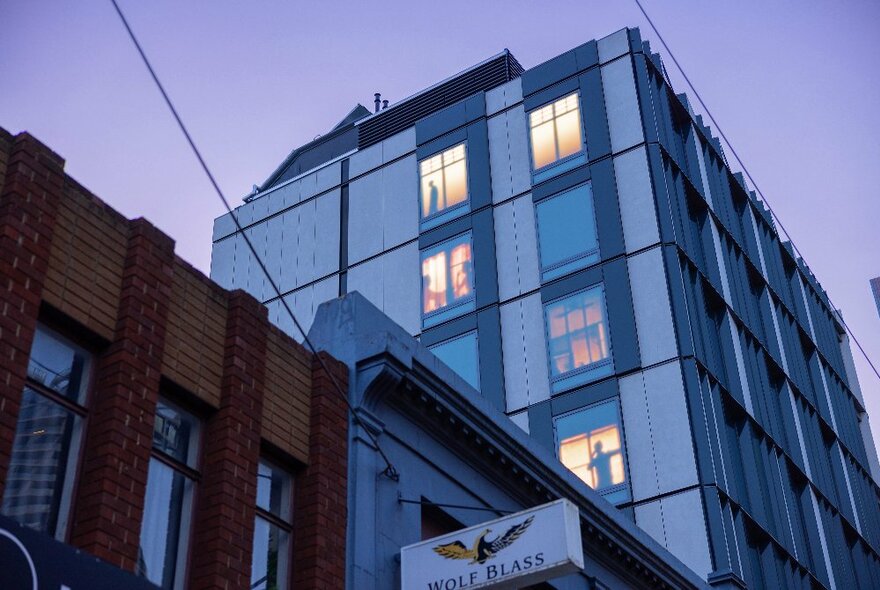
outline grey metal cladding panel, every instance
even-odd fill
[[[605,102],[611,140],[612,152],[616,153],[639,143],[643,142],[643,130],[633,72],[631,57],[624,57],[600,68],[605,98]]]
[[[212,246],[212,252],[210,274],[210,278],[224,288],[230,289],[232,286],[235,250],[235,237],[229,237],[216,242]]]
[[[298,230],[299,243],[297,251],[297,260],[295,288],[311,282],[318,278],[316,271],[315,258],[317,242],[316,200],[311,200],[297,207],[300,211]]]
[[[381,170],[382,180],[381,190],[384,221],[383,228],[383,249],[388,250],[417,237],[418,233],[419,216],[417,163],[414,155],[387,166]],[[352,215],[350,210],[349,223],[357,219]]]
[[[299,179],[301,187],[300,192],[300,199],[305,200],[317,194],[318,193],[317,176],[317,171],[310,174]]]
[[[248,270],[247,291],[261,302],[266,300],[265,291],[266,282],[265,279],[265,274],[255,258],[251,255]],[[246,229],[245,232],[260,259],[264,261],[266,256],[267,228],[267,222],[263,222]],[[242,247],[249,250],[247,244],[242,240]]]
[[[339,289],[339,275],[333,275],[316,283],[310,287],[313,291],[312,303],[312,308],[311,313],[308,319],[308,326],[303,326],[307,334],[308,333],[317,311],[320,304],[324,302],[338,297]]]
[[[516,229],[514,215],[514,202],[509,202],[494,208],[494,222],[499,296],[500,301],[506,301],[520,294],[517,254]]]
[[[243,227],[249,225],[253,222],[253,208],[250,203],[246,203],[233,210],[233,213],[238,221],[239,225]]]
[[[522,300],[522,311],[527,373],[529,405],[532,405],[548,399],[550,395],[549,380],[548,355],[544,328],[543,309],[540,293],[536,293]]]
[[[276,216],[267,221],[266,253],[264,259],[264,263],[276,285],[280,288],[282,269],[283,243],[283,216]],[[267,282],[264,300],[277,296]]]
[[[649,250],[627,258],[627,264],[641,360],[643,366],[649,366],[674,357],[678,355],[676,339],[661,248],[658,246]]]
[[[666,547],[666,542],[665,533],[663,525],[663,514],[660,499],[640,505],[634,507],[635,523],[643,530],[662,546]]]
[[[531,189],[531,171],[529,158],[528,137],[524,107],[520,105],[507,112],[508,132],[508,139],[510,155],[511,179],[513,194],[519,194]]]
[[[352,154],[349,160],[349,175],[353,178],[358,176],[381,165],[383,161],[382,152],[383,148],[381,143],[359,150],[354,154]]]
[[[384,308],[384,293],[382,281],[382,268],[383,264],[381,258],[375,258],[371,260],[350,268],[347,277],[347,292],[352,292],[357,291],[382,311]]]
[[[666,546],[668,550],[686,565],[700,576],[705,578],[713,571],[702,501],[698,490],[694,489],[683,493],[672,495],[661,500],[664,525],[667,541]]]
[[[340,228],[340,210],[341,192],[339,188],[319,197],[316,201],[316,213],[317,219],[316,228],[315,273],[316,277],[325,276],[339,270]]]
[[[248,279],[250,266],[252,265],[253,261],[250,251],[244,241],[243,235],[238,234],[234,237],[235,241],[235,252],[233,269],[232,288],[237,289],[247,290],[248,286]]]
[[[296,284],[298,241],[299,207],[285,212],[280,216],[281,222],[281,251],[280,260],[279,287],[283,294],[293,289]]]
[[[529,419],[528,412],[520,412],[520,413],[510,416],[511,421],[527,433],[529,432]]]
[[[420,303],[421,293],[421,274],[419,270],[419,253],[417,244],[413,243],[390,252],[381,257],[382,263],[382,282],[384,290],[382,311],[412,335],[419,334],[421,326],[421,307]]]
[[[375,171],[349,184],[349,215],[348,256],[349,264],[355,264],[382,251],[384,214],[381,196],[382,178],[381,171]]]
[[[337,161],[316,171],[316,189],[319,194],[339,185],[341,182],[341,162]]]
[[[629,52],[629,46],[628,29],[624,28],[597,41],[599,59],[600,63],[605,63],[625,53]]]
[[[633,500],[638,501],[655,496],[658,490],[656,464],[654,456],[650,419],[642,372],[637,372],[619,379],[620,398],[622,414],[626,454]]]
[[[270,215],[284,210],[294,205],[300,201],[300,184],[298,180],[287,184],[270,192],[267,198],[269,199],[267,211]]]
[[[616,157],[613,161],[626,252],[634,252],[659,242],[660,238],[652,187],[645,148],[642,147]]]
[[[691,433],[691,428],[680,364],[676,361],[643,371],[645,390],[652,433],[656,465],[658,493],[667,493],[698,483],[696,463]]]
[[[516,247],[518,266],[519,289],[522,294],[540,288],[540,274],[534,204],[530,195],[528,194],[513,200],[516,235]]]
[[[230,213],[222,215],[214,220],[212,239],[215,242],[234,233],[236,228]]]
[[[522,82],[521,78],[518,78],[486,92],[485,96],[487,116],[491,116],[500,111],[522,101],[523,96],[522,91]]]
[[[502,349],[504,364],[504,377],[507,411],[512,412],[528,406],[528,385],[526,375],[525,350],[522,317],[522,301],[516,301],[500,307],[500,317],[502,337]]]
[[[488,137],[490,152],[490,167],[492,195],[492,203],[500,203],[512,195],[511,175],[507,126],[507,112],[495,117],[488,119]]]
[[[416,150],[416,134],[415,127],[413,126],[381,142],[382,150],[382,162],[387,163],[408,153]]]

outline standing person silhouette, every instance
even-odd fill
[[[596,490],[602,489],[612,485],[612,477],[610,463],[611,453],[603,451],[603,446],[601,441],[597,441],[594,446],[594,450],[591,456],[591,468],[595,470],[596,480]]]
[[[427,216],[433,215],[438,212],[439,202],[439,193],[438,189],[435,185],[433,180],[429,180],[428,184],[429,186],[429,203]]]

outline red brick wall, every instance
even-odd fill
[[[156,402],[164,383],[199,401],[204,426],[188,573],[190,588],[248,588],[255,512],[256,477],[261,445],[271,449],[284,464],[302,466],[295,474],[295,503],[292,560],[296,589],[342,589],[345,577],[346,479],[348,414],[344,402],[307,351],[267,322],[266,309],[244,292],[227,293],[173,254],[173,241],[143,219],[128,221],[63,173],[64,161],[26,133],[13,137],[0,128],[0,495],[10,458],[31,343],[41,311],[78,328],[85,342],[98,343],[93,383],[88,397],[83,448],[74,494],[70,543],[125,569],[134,570],[136,565]],[[346,392],[348,370],[332,358],[324,357]]]
[[[316,358],[312,364],[313,390],[311,412],[310,464],[296,481],[294,537],[294,587],[321,590],[334,590],[345,588],[345,561],[347,506],[347,459],[348,413],[346,404],[334,387]],[[348,375],[346,366],[324,353],[319,353],[343,391],[347,391]]]
[[[0,497],[4,490],[30,351],[36,327],[44,281],[49,262],[50,248],[55,228],[55,213],[58,209],[64,185],[63,160],[29,135],[22,134],[14,138],[4,131],[0,130],[0,247]]]

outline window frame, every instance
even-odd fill
[[[153,460],[185,478],[189,484],[184,486],[177,533],[177,546],[175,555],[173,579],[171,586],[172,590],[182,590],[186,587],[188,574],[194,523],[193,515],[198,486],[200,485],[202,452],[205,425],[203,420],[198,414],[171,400],[170,396],[160,392],[154,417],[158,415],[159,405],[163,404],[176,411],[186,415],[193,419],[194,431],[189,433],[189,443],[185,462],[156,447],[151,438],[150,460],[148,466]],[[144,518],[146,515],[147,498],[146,492],[149,488],[149,476],[147,479],[144,500]],[[151,581],[160,588],[164,588],[164,581],[157,583]],[[149,579],[142,572],[137,574]],[[139,551],[141,546],[141,538],[138,542]],[[166,574],[163,568],[163,579]]]
[[[284,532],[287,536],[287,542],[283,552],[279,546],[278,571],[278,590],[289,590],[292,586],[291,579],[293,563],[294,519],[295,508],[294,503],[294,496],[295,478],[293,473],[282,467],[275,461],[262,455],[258,461],[257,482],[257,489],[259,488],[260,466],[265,465],[271,469],[282,473],[286,478],[286,488],[284,492],[286,496],[283,502],[282,512],[286,512],[286,520],[284,515],[277,515],[270,510],[262,507],[255,500],[254,533],[254,543],[256,540],[256,525],[258,520],[262,520]],[[252,566],[251,573],[253,574],[254,553],[252,548]],[[255,582],[250,580],[251,588],[255,587]]]
[[[542,283],[551,281],[592,266],[601,262],[601,251],[598,233],[598,224],[596,218],[595,200],[591,181],[587,181],[548,196],[534,203],[535,213],[534,215],[540,279]],[[589,192],[590,206],[592,214],[591,221],[596,244],[594,248],[574,255],[545,267],[542,261],[542,250],[541,229],[539,215],[539,208],[543,205],[574,192],[580,189],[585,189]],[[583,265],[577,264],[583,259]]]
[[[566,93],[532,109],[525,113],[528,139],[528,148],[530,169],[533,177],[533,184],[537,184],[551,177],[569,170],[579,164],[585,164],[587,160],[586,155],[586,136],[584,128],[583,107],[580,90],[576,90]],[[531,114],[572,96],[576,96],[578,117],[578,129],[580,137],[581,149],[574,153],[555,160],[540,167],[535,167],[535,163],[532,136]],[[558,134],[556,124],[557,117],[554,111],[553,120],[554,142],[554,150],[558,155]],[[582,161],[576,163],[572,161],[582,158]]]
[[[56,484],[57,497],[52,498],[52,513],[49,518],[49,530],[41,531],[64,543],[68,536],[71,522],[73,501],[78,484],[79,467],[83,456],[90,398],[94,376],[95,353],[80,345],[42,322],[37,322],[29,355],[25,382],[21,392],[22,403],[28,388],[41,399],[55,405],[72,416],[73,422],[63,462],[61,485]],[[72,398],[53,389],[31,375],[30,368],[39,332],[84,356],[82,378],[76,395]],[[13,444],[9,468],[13,467],[12,462],[21,411],[16,419],[16,431],[13,435]],[[7,483],[0,501],[0,508],[9,489],[7,473]]]
[[[550,382],[551,396],[580,387],[607,377],[614,374],[613,347],[606,303],[604,283],[600,282],[565,294],[543,303],[544,332],[546,343],[548,374]],[[551,346],[552,339],[550,331],[549,310],[552,306],[570,298],[588,293],[596,290],[600,293],[600,307],[605,328],[608,352],[607,357],[598,361],[579,367],[574,368],[554,376]],[[589,375],[595,372],[593,376]],[[586,377],[581,379],[577,377]]]
[[[471,200],[469,163],[467,141],[465,140],[438,151],[417,161],[418,186],[419,225],[421,230],[430,229],[469,213]],[[424,202],[422,165],[427,161],[438,156],[442,158],[446,153],[451,152],[459,147],[463,148],[464,154],[463,158],[465,174],[465,198],[460,202],[428,215],[424,216]],[[441,164],[440,170],[443,178],[444,201],[446,189],[446,164]]]
[[[630,476],[628,465],[628,455],[620,400],[618,396],[614,396],[592,402],[587,405],[553,416],[552,423],[554,442],[554,448],[557,459],[562,463],[560,455],[561,448],[558,424],[560,420],[598,408],[604,405],[614,405],[618,434],[620,441],[620,450],[624,478],[622,482],[601,489],[597,489],[584,482],[590,489],[603,496],[611,496],[626,492],[625,496],[618,501],[611,501],[615,504],[620,504],[630,501],[631,497]],[[562,464],[577,478],[582,481],[570,468]]]
[[[468,230],[421,249],[419,253],[420,283],[420,305],[422,328],[432,327],[474,311],[476,307],[476,287],[474,242],[472,229]],[[471,290],[470,294],[452,303],[446,303],[443,307],[425,313],[425,297],[426,289],[423,268],[425,261],[443,251],[450,255],[453,250],[442,248],[451,243],[461,240],[466,237],[470,251],[470,282]],[[446,275],[451,275],[451,260],[449,260],[445,268]],[[447,278],[447,292],[449,289],[449,282],[452,278]],[[426,256],[427,252],[432,254]]]

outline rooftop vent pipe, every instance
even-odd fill
[[[384,110],[388,108],[388,105],[389,101],[387,100],[383,100],[382,103],[382,110]]]
[[[378,92],[374,94],[375,98],[374,100],[375,108],[374,112],[378,113],[380,109],[381,99],[381,93],[378,93]]]

